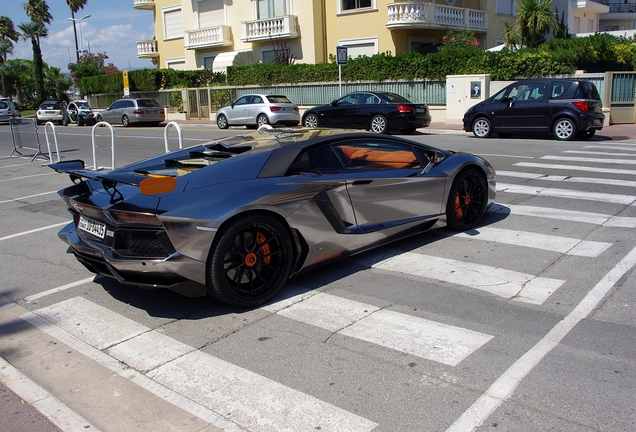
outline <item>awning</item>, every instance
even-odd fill
[[[227,66],[245,65],[253,63],[253,56],[252,51],[232,51],[230,52],[226,52],[220,53],[215,56],[213,63],[213,71],[218,72],[227,73]]]

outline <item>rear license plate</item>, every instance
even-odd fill
[[[81,215],[79,221],[78,228],[83,231],[96,236],[102,239],[104,238],[106,230],[106,224],[84,217],[86,216]]]
[[[416,108],[415,112],[418,113],[425,113],[426,111],[426,109],[420,108]]]
[[[157,110],[147,110],[146,113],[149,114],[157,114]]]
[[[46,114],[55,114],[55,111],[49,110],[45,111]]]

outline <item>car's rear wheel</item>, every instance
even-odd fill
[[[305,118],[302,124],[306,127],[318,127],[319,125],[319,120],[317,115],[312,113],[309,113]]]
[[[489,119],[484,117],[480,117],[474,121],[472,127],[472,131],[475,137],[480,138],[486,138],[490,136],[492,132],[492,125]]]
[[[254,214],[237,219],[217,233],[217,238],[210,252],[208,263],[208,292],[213,296],[229,304],[240,307],[252,307],[267,302],[277,294],[288,279],[291,271],[293,254],[290,236],[283,224],[274,217],[266,214]]]
[[[124,127],[126,127],[130,126],[130,122],[128,117],[127,115],[123,115],[122,120],[122,122],[121,122]]]
[[[69,117],[65,116],[63,119],[61,124],[64,126],[67,126],[68,125],[70,120]]]
[[[102,122],[104,121],[101,115],[97,115],[96,118],[96,123]]]
[[[457,230],[465,230],[473,228],[481,219],[486,209],[488,197],[488,190],[485,178],[481,172],[474,168],[469,168],[460,172],[454,179],[450,192],[446,208],[447,224],[449,228]]]
[[[370,122],[370,130],[375,133],[382,134],[387,133],[388,129],[388,124],[387,120],[384,116],[380,115],[373,116]]]
[[[222,115],[218,115],[216,120],[218,128],[221,129],[227,129],[229,126],[226,116]]]
[[[578,132],[577,138],[584,140],[588,140],[594,136],[596,131],[597,130],[592,129],[590,130]]]
[[[553,129],[553,133],[556,139],[565,141],[573,139],[577,134],[577,127],[571,119],[567,118],[559,118],[554,124]]]
[[[257,126],[259,127],[265,125],[269,125],[269,121],[268,117],[264,114],[260,114],[257,118],[256,120],[257,122]]]

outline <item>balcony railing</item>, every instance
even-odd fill
[[[157,45],[157,40],[144,40],[142,41],[137,41],[137,54],[138,58],[153,58],[159,56]]]
[[[213,27],[186,31],[184,44],[186,49],[199,49],[204,48],[228,46],[232,45],[231,31],[229,26],[222,25]]]
[[[595,0],[596,2],[610,7],[609,13],[636,13],[636,1],[633,0],[626,2],[622,0],[621,1],[611,0]]]
[[[273,38],[278,39],[285,39],[298,38],[297,25],[297,17],[293,15],[288,15],[273,18],[242,22],[242,41],[247,42],[269,40]]]
[[[150,10],[154,9],[155,5],[155,4],[154,0],[133,0],[133,7],[136,9],[150,9]]]
[[[402,28],[427,28],[457,30],[466,30],[483,32],[488,31],[487,12],[485,11],[454,7],[423,1],[421,2],[397,3],[388,4],[388,15],[387,28],[391,29]]]

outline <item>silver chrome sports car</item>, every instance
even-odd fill
[[[289,129],[266,129],[214,141],[159,156],[108,172],[87,171],[82,161],[64,161],[50,166],[57,171],[69,174],[75,184],[58,192],[73,215],[73,221],[59,232],[59,237],[70,245],[69,251],[92,272],[114,278],[123,283],[149,288],[168,288],[177,291],[197,287],[220,300],[236,306],[251,307],[266,302],[275,296],[290,277],[313,267],[401,238],[446,224],[452,229],[463,230],[475,227],[495,197],[495,171],[487,161],[474,155],[442,150],[398,137],[356,131],[293,128]]]

